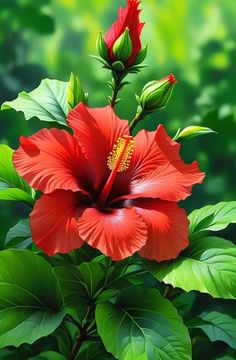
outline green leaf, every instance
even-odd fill
[[[173,139],[173,140],[177,141],[181,141],[189,139],[203,135],[206,135],[210,133],[216,133],[215,131],[207,127],[199,126],[189,126],[181,130],[179,128],[176,134]]]
[[[85,262],[80,265],[76,267],[74,266],[66,267],[62,266],[56,267],[53,270],[55,274],[59,281],[65,300],[66,305],[69,306],[78,305],[78,299],[82,297],[92,300],[103,283],[105,274],[102,266],[98,263],[94,262],[89,263]]]
[[[135,287],[129,287],[122,291],[115,304],[109,301],[104,303],[98,304],[96,308],[96,320],[98,331],[107,350],[120,360],[146,360],[173,359],[180,360],[191,359],[191,345],[188,332],[176,310],[171,303],[166,299],[161,297],[158,291],[154,289],[147,289]]]
[[[48,79],[44,79],[38,87],[29,93],[23,92],[19,93],[17,98],[12,101],[4,103],[1,108],[3,110],[8,109],[12,109],[23,112],[26,120],[36,117],[41,121],[52,122],[56,122],[61,125],[67,126],[66,120],[68,112],[67,96],[69,83],[61,81]]]
[[[66,267],[62,266],[55,267],[53,270],[55,274],[59,281],[65,304],[69,308],[76,309],[77,319],[80,323],[83,320],[86,314],[88,307],[99,292],[104,282],[104,278],[105,276],[103,268],[99,263],[93,262],[90,263],[86,262],[78,266],[70,266]],[[73,313],[72,316],[76,316]]]
[[[19,360],[26,359],[28,360],[29,357],[32,353],[33,352],[28,349],[24,349],[23,346],[19,348],[11,348],[11,350],[9,350],[9,348],[0,349],[0,359],[3,360]]]
[[[85,95],[82,88],[78,77],[71,73],[70,78],[69,84],[67,97],[69,109],[69,111],[75,107],[75,106],[81,102],[85,102]]]
[[[78,326],[73,323],[71,323],[72,317],[71,319],[70,316],[66,316],[64,321],[63,322],[56,330],[52,335],[56,338],[59,350],[60,353],[67,359],[68,359],[72,351],[74,344],[75,343],[78,336]]]
[[[215,360],[235,360],[235,357],[230,356],[226,355],[225,356],[221,356],[214,359]]]
[[[29,247],[32,243],[32,239],[31,234],[29,219],[24,219],[22,220],[21,220],[15,225],[11,228],[9,230],[6,236],[4,246],[6,248],[16,248],[25,249]]]
[[[99,295],[97,301],[98,302],[105,302],[110,299],[118,295],[120,291],[116,289],[109,289],[102,291]]]
[[[13,151],[11,148],[6,145],[0,144],[0,200],[6,200],[21,201],[26,202],[32,204],[34,203],[34,199],[33,199],[35,192],[17,173],[15,169],[12,161]]]
[[[58,260],[62,260],[61,264],[56,265],[56,266],[65,265],[65,262],[71,264],[75,265],[79,265],[83,263],[84,262],[89,262],[94,260],[100,253],[97,249],[92,248],[92,247],[85,243],[78,249],[74,250],[67,254],[57,254],[51,259],[56,261],[58,264]]]
[[[60,354],[56,352],[52,351],[46,351],[44,352],[39,354],[35,356],[28,358],[28,360],[65,360],[64,356],[63,356]]]
[[[178,311],[181,316],[183,315],[191,309],[196,299],[196,297],[195,293],[191,292],[189,293],[182,293],[176,297],[175,298],[172,302],[174,306],[178,309]]]
[[[146,266],[158,280],[171,285],[174,287],[178,287],[186,291],[196,290],[201,292],[210,294],[212,297],[228,299],[232,299],[236,298],[236,246],[232,243],[224,239],[211,236],[213,237],[205,237],[197,239],[193,239],[185,252],[175,260],[161,263],[153,262],[146,262]]]
[[[221,202],[215,205],[208,205],[202,208],[195,210],[189,215],[190,225],[190,236],[193,237],[204,235],[203,231],[218,231],[224,229],[231,223],[236,223],[236,201],[231,201],[229,202]]]
[[[87,341],[83,343],[78,354],[76,358],[76,360],[111,360],[115,359],[112,355],[105,350],[104,346],[101,341],[102,340],[95,340],[93,341]]]
[[[204,331],[204,332],[209,338],[212,342],[217,341],[222,341],[226,343],[235,350],[236,348],[236,319],[227,314],[222,313],[217,311],[212,311],[201,315],[193,319],[187,323],[188,328],[192,329],[194,328],[198,328]]]
[[[40,338],[51,334],[60,324],[64,316],[64,312],[62,306],[62,300],[57,280],[53,274],[50,265],[43,259],[32,252],[19,250],[5,250],[0,253],[0,348],[12,345],[17,347],[24,343],[31,344]]]

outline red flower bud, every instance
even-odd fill
[[[155,111],[164,109],[169,101],[173,91],[174,86],[176,82],[176,80],[173,74],[171,74],[159,80],[151,81],[146,84],[143,89],[140,98],[140,104],[142,109],[149,113]]]
[[[141,11],[138,7],[141,1],[133,0],[127,0],[127,4],[125,8],[120,8],[118,14],[118,18],[112,25],[105,35],[104,38],[106,44],[109,52],[109,59],[111,63],[117,61],[116,57],[114,53],[114,49],[113,47],[115,43],[125,31],[128,27],[129,31],[129,34],[132,45],[132,51],[129,57],[124,62],[126,66],[130,65],[134,62],[136,57],[140,52],[142,47],[141,45],[140,36],[144,23],[140,23],[139,15]]]

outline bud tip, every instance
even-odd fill
[[[173,73],[172,73],[165,78],[168,79],[169,82],[175,84],[177,81]]]

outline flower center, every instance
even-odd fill
[[[100,206],[103,206],[108,197],[113,184],[116,178],[117,172],[122,172],[128,169],[129,167],[132,156],[134,149],[134,141],[132,136],[124,135],[123,137],[119,137],[114,145],[112,150],[109,155],[107,159],[107,165],[111,172],[108,179],[101,192],[98,198],[98,202]]]

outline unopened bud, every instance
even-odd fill
[[[140,105],[144,111],[149,112],[151,112],[164,109],[170,99],[176,80],[173,74],[171,74],[166,77],[158,81],[152,81],[146,84],[143,89],[140,98]]]
[[[86,102],[86,95],[85,95],[80,83],[79,78],[72,73],[71,72],[70,78],[67,96],[67,99],[69,111],[73,109],[75,106],[81,102]]]
[[[119,61],[126,62],[124,61],[128,60],[132,53],[132,42],[129,34],[129,30],[127,27],[126,29],[122,35],[116,40],[113,46],[113,52],[116,62],[117,60]]]
[[[97,40],[97,49],[98,53],[100,56],[102,58],[107,61],[109,60],[109,57],[108,48],[105,41],[101,31],[100,30]]]

